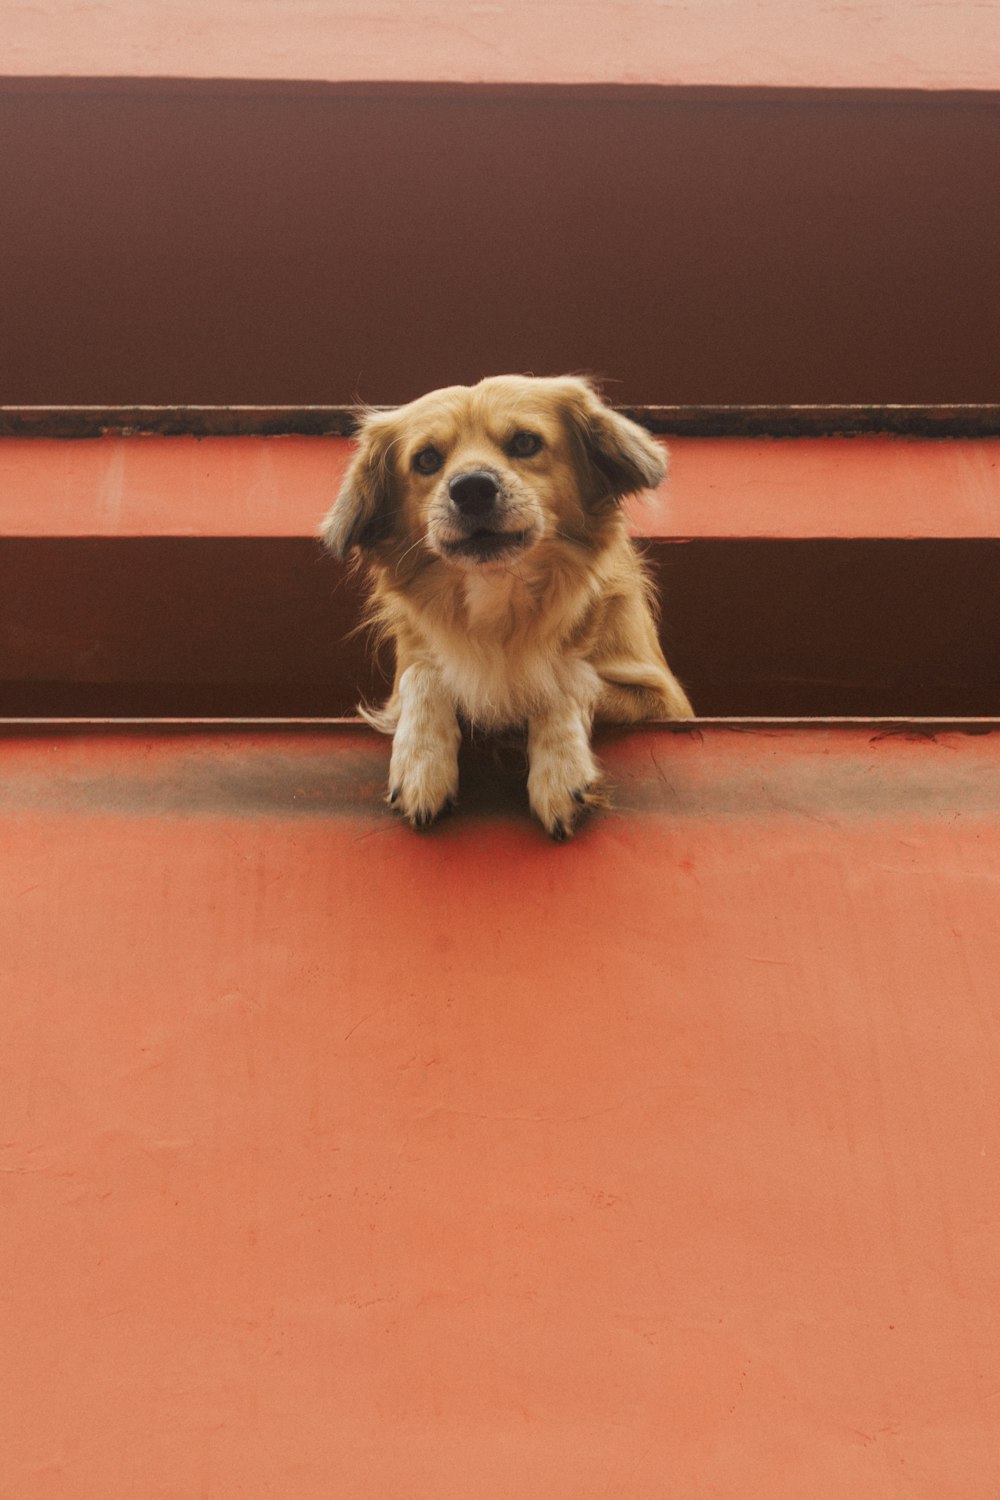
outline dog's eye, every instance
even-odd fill
[[[412,466],[418,472],[425,475],[433,474],[442,467],[444,460],[440,452],[431,445],[418,451],[412,459]]]
[[[542,439],[538,434],[526,430],[522,430],[515,433],[507,445],[507,451],[510,456],[518,458],[525,458],[533,456],[539,452],[543,445]]]

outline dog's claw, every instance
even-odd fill
[[[554,842],[565,842],[569,836],[569,831],[561,819],[555,819],[550,830],[550,835]]]
[[[451,793],[443,797],[440,802],[415,795],[404,781],[397,785],[392,785],[386,795],[386,803],[415,830],[424,830],[434,823],[445,813],[453,809],[457,802],[457,793]]]

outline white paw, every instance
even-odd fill
[[[457,800],[459,781],[457,756],[449,746],[394,746],[390,767],[388,801],[417,829],[426,827]]]
[[[443,690],[436,672],[425,664],[412,664],[401,675],[398,686],[400,709],[390,763],[388,801],[404,815],[415,829],[426,827],[458,796],[458,752],[461,736],[453,705]]]
[[[533,748],[528,779],[528,794],[532,811],[553,839],[563,841],[571,836],[579,818],[586,808],[600,804],[601,771],[588,746],[570,743],[559,748]]]

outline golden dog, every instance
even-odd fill
[[[599,800],[600,770],[590,746],[594,718],[617,723],[692,716],[690,703],[665,661],[658,642],[652,588],[625,530],[621,499],[660,482],[666,470],[665,451],[641,428],[606,407],[584,379],[503,376],[435,391],[394,411],[369,413],[362,422],[357,452],[322,530],[324,543],[339,559],[360,551],[372,575],[372,621],[396,646],[394,691],[381,711],[361,710],[368,723],[393,737],[388,798],[416,828],[427,825],[458,796],[459,718],[479,727],[527,726],[530,806],[552,838],[567,838],[583,808]]]

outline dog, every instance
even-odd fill
[[[694,711],[658,645],[653,587],[625,530],[622,499],[659,483],[666,473],[666,452],[642,428],[609,408],[583,378],[495,376],[471,386],[444,387],[391,411],[371,411],[361,419],[355,453],[336,501],[322,525],[321,539],[337,559],[359,554],[371,577],[370,621],[396,648],[393,692],[382,709],[358,709],[371,726],[393,737],[388,799],[416,829],[427,826],[458,798],[460,721],[492,730],[527,726],[529,805],[552,839],[568,839],[585,808],[601,802],[601,770],[590,745],[593,721],[629,724],[654,718],[689,719]]]

